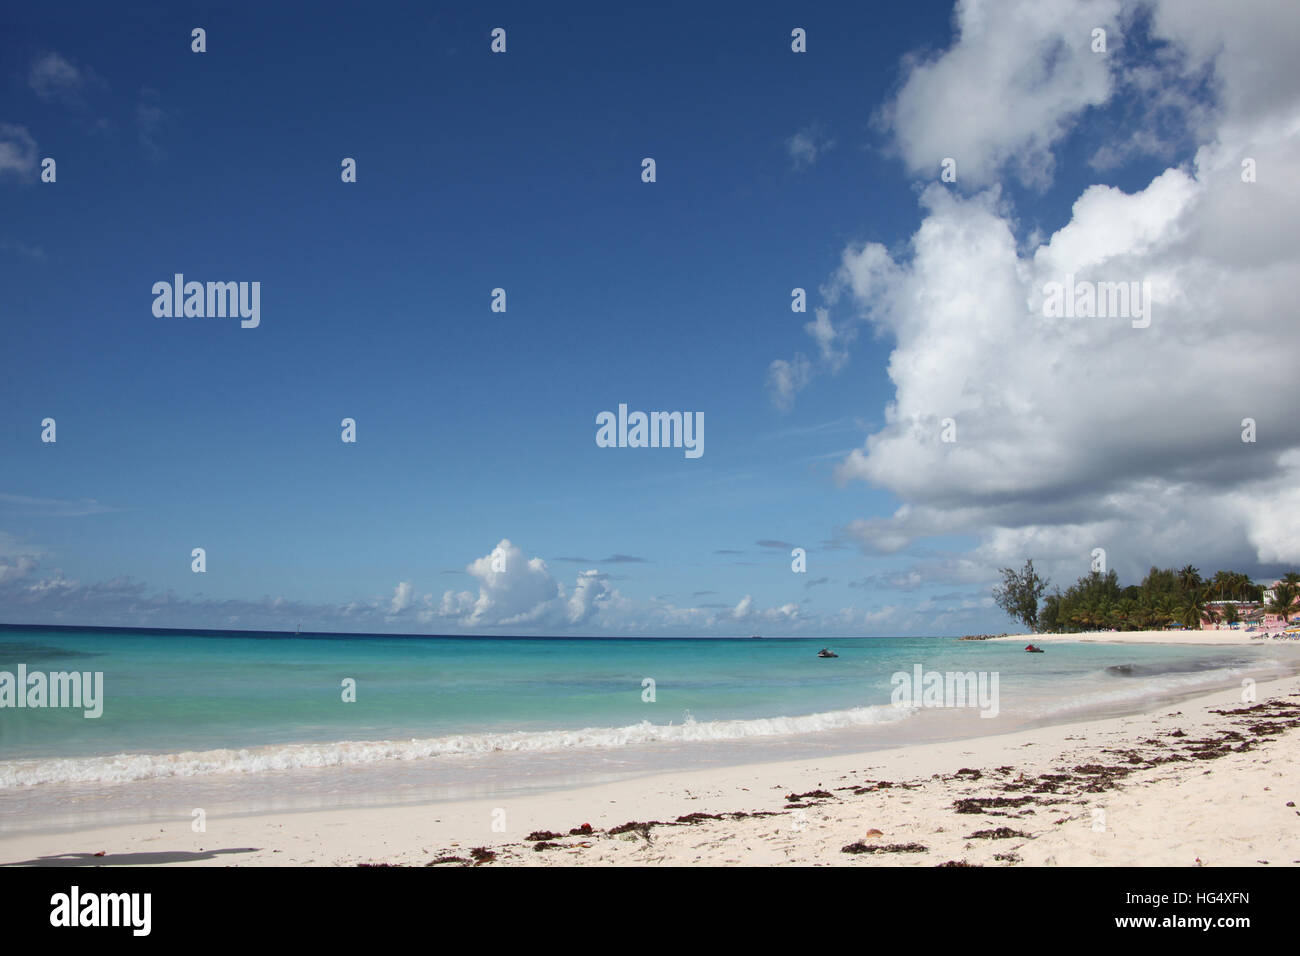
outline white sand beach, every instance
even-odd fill
[[[1147,866],[1296,865],[1300,860],[1300,682],[1292,677],[1257,686],[1258,703],[1243,703],[1241,689],[1221,691],[1150,713],[865,754],[658,775],[569,790],[412,806],[208,818],[206,833],[192,833],[189,814],[169,822],[0,838],[0,865],[429,865],[682,865],[1072,865]]]
[[[1300,641],[1291,641],[1277,638],[1282,628],[1278,627],[1267,631],[1234,630],[1229,628],[1192,630],[1100,631],[1071,633],[1017,634],[986,638],[986,640],[1000,642],[1015,642],[1039,645],[1061,642],[1155,644],[1246,645],[1270,642],[1300,645]]]

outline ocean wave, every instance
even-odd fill
[[[426,739],[303,743],[171,753],[125,754],[71,758],[28,759],[0,762],[0,791],[44,784],[91,783],[122,783],[152,779],[226,773],[257,773],[427,759],[441,756],[611,748],[658,743],[689,743],[804,734],[863,727],[906,719],[913,711],[882,705],[788,717],[706,721],[688,720],[679,724],[658,725],[647,721],[623,727],[456,735]]]
[[[1040,716],[1058,716],[1125,707],[1142,702],[1169,700],[1230,687],[1246,678],[1268,680],[1296,673],[1295,662],[1269,659],[1228,664],[1220,660],[1210,667],[1115,665],[1104,669],[1104,673],[1111,677],[1135,678],[1132,683],[1126,681],[1115,690],[1092,690],[1042,705],[1039,709]]]
[[[1141,677],[1148,678],[1169,675],[1192,674],[1213,674],[1246,666],[1258,666],[1259,662],[1235,658],[1214,658],[1198,660],[1181,660],[1158,662],[1115,664],[1104,668],[1104,674],[1114,677]]]

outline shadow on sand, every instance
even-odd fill
[[[231,848],[227,849],[193,852],[182,851],[164,852],[147,852],[97,855],[92,853],[70,853],[39,857],[35,859],[8,863],[0,863],[0,867],[62,867],[155,865],[173,863],[194,863],[216,859],[219,855],[257,852],[257,848]]]

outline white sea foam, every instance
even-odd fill
[[[225,773],[248,773],[367,764],[393,760],[417,760],[449,755],[612,748],[658,743],[684,743],[795,735],[865,727],[905,719],[912,711],[883,705],[796,716],[739,720],[697,721],[663,725],[646,721],[625,727],[458,735],[427,739],[309,743],[157,754],[120,754],[108,756],[14,760],[0,763],[0,791],[50,783],[118,783],[150,779]]]
[[[0,792],[46,784],[110,784],[144,780],[381,764],[386,761],[412,761],[454,755],[612,750],[643,745],[739,741],[756,738],[777,738],[881,726],[922,715],[915,709],[878,705],[797,716],[655,724],[648,721],[621,727],[589,727],[584,729],[463,734],[421,739],[278,744],[236,749],[0,761]],[[1248,675],[1263,680],[1295,672],[1295,662],[1266,659],[1251,662],[1249,666],[1231,665],[1192,671],[1144,673],[1139,669],[1124,677],[1112,672],[1095,672],[1084,684],[1052,693],[1042,685],[1003,690],[1003,715],[1012,725],[1027,720],[1062,721],[1092,714],[1141,711],[1157,703],[1235,684]],[[914,726],[924,736],[925,719]],[[939,717],[957,713],[945,708]]]
[[[1043,701],[1036,707],[1025,708],[1025,713],[1036,712],[1039,716],[1055,717],[1120,710],[1131,710],[1137,705],[1192,696],[1240,683],[1244,679],[1269,680],[1295,672],[1294,662],[1265,659],[1245,665],[1226,666],[1196,671],[1182,671],[1143,675],[1140,670],[1134,678],[1121,678],[1119,687],[1089,690],[1072,696]]]

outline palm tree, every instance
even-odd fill
[[[1215,573],[1210,586],[1209,596],[1219,600],[1244,600],[1249,598],[1252,585],[1248,576],[1241,573],[1229,570],[1222,570]]]
[[[1123,620],[1123,615],[1119,606],[1113,603],[1107,602],[1102,604],[1101,612],[1102,622],[1105,627],[1109,629],[1120,630]]]
[[[1193,590],[1199,587],[1201,583],[1199,569],[1189,564],[1181,569],[1178,573],[1178,579],[1184,590],[1189,591]]]
[[[1131,598],[1123,598],[1118,602],[1116,627],[1121,630],[1131,630],[1139,627],[1138,619],[1138,606],[1137,601]]]
[[[1230,625],[1237,623],[1239,619],[1239,613],[1236,605],[1229,604],[1224,607],[1223,616],[1224,622]]]
[[[1159,616],[1159,623],[1161,628],[1167,627],[1170,621],[1175,617],[1177,606],[1176,602],[1171,595],[1161,595],[1156,602],[1156,610]]]
[[[1142,629],[1160,629],[1168,623],[1168,615],[1163,613],[1157,602],[1147,597],[1143,602],[1140,614]]]
[[[1284,623],[1288,620],[1291,608],[1296,599],[1297,593],[1300,593],[1296,585],[1283,580],[1274,587],[1274,598],[1265,609],[1271,614],[1277,615]]]

